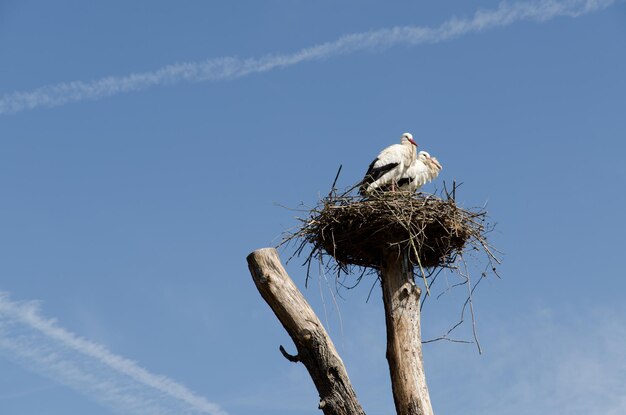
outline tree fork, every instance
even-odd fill
[[[365,415],[349,380],[345,367],[332,342],[315,313],[286,272],[280,261],[277,251],[273,248],[264,248],[252,252],[247,258],[248,266],[255,284],[261,295],[270,307],[296,345],[297,352],[295,356],[288,354],[282,346],[280,348],[282,355],[292,362],[301,361],[308,371],[318,391],[320,398],[319,407],[325,415]]]

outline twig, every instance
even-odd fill
[[[279,349],[281,353],[285,358],[291,362],[292,362],[296,363],[300,361],[300,359],[298,355],[292,355],[288,353],[282,345],[281,346],[280,344]]]

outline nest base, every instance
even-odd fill
[[[333,257],[340,266],[351,265],[380,269],[383,259],[392,252],[407,253],[412,264],[425,268],[447,266],[453,263],[457,253],[462,252],[467,242],[474,237],[480,238],[484,230],[484,212],[471,212],[458,207],[453,197],[448,194],[445,200],[432,195],[400,192],[375,194],[366,199],[352,196],[330,196],[322,200],[319,207],[312,210],[310,216],[295,236],[300,237],[303,244],[312,244],[312,256],[327,254]]]

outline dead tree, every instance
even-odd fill
[[[282,354],[292,362],[302,362],[307,369],[318,391],[320,398],[319,408],[327,415],[356,415],[365,414],[357,399],[342,361],[319,319],[286,272],[274,248],[264,248],[252,252],[247,258],[252,277],[259,291],[294,342],[298,351],[295,356],[290,355],[281,347]],[[387,358],[389,362],[395,406],[398,415],[433,415],[426,384],[422,361],[419,310],[420,291],[413,281],[412,266],[408,265],[407,256],[390,253],[382,270],[382,281],[387,327]]]
[[[426,281],[425,269],[444,267],[454,268],[457,255],[461,253],[469,240],[473,248],[482,249],[495,260],[484,238],[485,227],[484,222],[485,212],[472,212],[458,208],[454,202],[454,188],[445,201],[431,195],[397,194],[382,194],[361,199],[346,194],[337,196],[332,193],[302,221],[304,225],[286,240],[297,239],[301,241],[296,253],[301,253],[306,246],[312,247],[307,262],[317,259],[324,262],[324,256],[332,258],[334,269],[349,274],[352,266],[374,269],[381,280],[387,332],[387,358],[389,365],[395,407],[397,415],[433,415],[423,364],[420,318],[420,301],[421,291],[415,281],[414,269],[419,269],[419,275]],[[351,385],[343,363],[320,321],[285,271],[274,248],[265,248],[253,252],[247,258],[250,270],[257,288],[295,343],[298,353],[294,356],[287,354],[281,346],[281,353],[291,361],[304,363],[320,395],[320,407],[325,415],[364,414]]]
[[[433,413],[425,377],[423,362],[420,323],[420,301],[421,289],[414,283],[413,268],[405,252],[389,252],[386,256],[381,272],[381,279],[387,331],[387,358],[389,365],[395,407],[398,415],[432,415]]]

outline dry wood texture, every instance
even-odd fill
[[[433,415],[423,365],[420,322],[420,289],[414,283],[412,266],[408,258],[408,254],[393,250],[387,253],[381,271],[381,275],[387,331],[387,358],[389,365],[395,406],[398,415]]]
[[[278,254],[274,248],[265,248],[254,251],[246,258],[254,281],[261,295],[271,308],[296,345],[298,355],[290,356],[281,348],[281,352],[292,361],[300,361],[305,365],[319,393],[320,399],[319,407],[325,415],[364,415],[351,384],[343,363],[332,342],[315,313],[286,272],[280,261]]]

